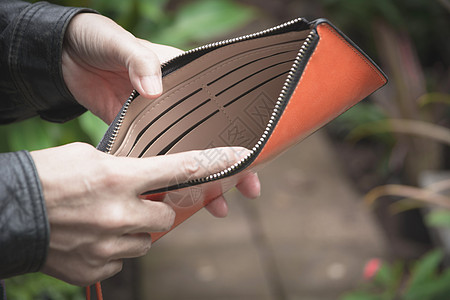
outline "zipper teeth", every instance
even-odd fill
[[[106,150],[107,153],[110,154],[114,143],[117,136],[120,128],[123,122],[124,118],[129,106],[134,98],[136,97],[137,91],[133,90],[131,94],[124,104],[122,111],[118,120],[114,128],[111,136],[107,145]]]
[[[162,64],[162,67],[164,67],[173,60],[175,60],[182,56],[208,49],[226,45],[255,38],[272,32],[294,24],[302,21],[302,18],[297,18],[292,20],[274,27],[270,28],[254,33],[242,36],[229,39],[208,44],[189,50],[177,56]]]
[[[187,184],[194,184],[203,183],[219,179],[238,169],[256,154],[264,143],[267,138],[273,130],[274,124],[278,119],[282,111],[280,109],[286,100],[287,93],[292,83],[299,66],[303,59],[307,50],[311,43],[316,32],[312,29],[299,51],[291,68],[278,98],[267,125],[263,133],[258,141],[249,153],[242,159],[226,169],[211,175],[199,179],[195,179],[187,182]]]
[[[183,56],[204,50],[217,47],[258,37],[272,32],[294,24],[302,21],[302,18],[297,18],[292,20],[274,27],[270,28],[254,33],[238,37],[217,42],[208,44],[203,46],[192,49],[181,54],[161,64],[161,68],[165,67],[169,63]],[[114,128],[111,136],[109,139],[106,149],[106,153],[111,154],[112,149],[116,138],[123,122],[123,120],[130,104],[135,98],[137,94],[137,90],[133,90],[130,96],[125,103],[123,107],[122,112],[117,123]]]

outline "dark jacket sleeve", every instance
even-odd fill
[[[0,124],[22,120],[39,114],[42,118],[52,121],[63,122],[82,113],[85,109],[76,103],[63,80],[61,62],[61,56],[64,33],[72,17],[80,12],[91,10],[58,6],[43,2],[32,4],[26,2],[9,0],[0,0]],[[39,270],[45,262],[49,240],[49,225],[46,215],[44,199],[36,169],[29,153],[25,151],[0,154],[0,279]]]
[[[8,153],[0,153],[0,275],[0,279],[20,274],[38,271],[45,261],[49,239],[49,229],[41,187],[33,162],[28,152],[24,151]]]
[[[64,82],[62,74],[61,57],[64,33],[71,18],[76,14],[82,11],[94,12],[88,9],[57,6],[46,2],[38,2],[34,4],[20,1],[0,0],[0,110],[0,123],[5,124],[38,115],[47,120],[57,122],[63,122],[73,118],[84,112],[84,108],[75,101]]]

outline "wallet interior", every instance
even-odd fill
[[[144,157],[224,146],[240,146],[250,149],[256,144],[265,131],[276,102],[299,51],[310,31],[311,30],[301,30],[236,42],[213,50],[186,64],[163,77],[164,94],[154,101],[139,96],[134,99],[129,107],[111,153],[120,156]]]

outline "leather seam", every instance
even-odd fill
[[[27,164],[31,172],[27,172],[27,180],[29,184],[33,186],[33,190],[37,190],[37,195],[34,195],[38,201],[34,205],[35,208],[39,215],[35,215],[36,219],[38,218],[40,222],[36,222],[36,224],[41,224],[44,228],[42,235],[42,239],[39,239],[36,244],[37,252],[36,250],[35,256],[42,257],[41,261],[36,263],[35,271],[37,271],[42,267],[46,260],[49,241],[50,226],[49,223],[45,203],[45,199],[43,194],[43,190],[39,176],[33,159],[28,151],[23,151],[26,161],[27,159],[29,164]],[[40,233],[42,228],[37,229]]]
[[[58,42],[58,49],[55,47],[51,47],[51,54],[49,58],[50,59],[49,64],[50,71],[51,77],[53,84],[61,95],[66,95],[66,91],[60,86],[60,75],[64,81],[62,70],[62,65],[63,41],[66,29],[68,25],[64,28],[62,34],[62,38],[60,37],[58,29],[60,28],[60,23],[65,23],[68,17],[66,16],[71,14],[74,10],[67,10],[61,15],[53,28],[52,41],[53,45],[57,44],[58,39],[61,43],[60,46]],[[51,71],[53,71],[55,60],[54,62],[55,57],[57,61],[55,73]]]
[[[31,21],[32,17],[38,12],[39,6],[43,3],[37,3],[24,9],[24,10],[19,17],[13,31],[11,43],[9,50],[8,62],[10,69],[11,76],[18,89],[23,96],[30,105],[32,107],[37,110],[40,110],[40,105],[34,101],[32,94],[25,83],[21,75],[20,56],[20,52],[22,41],[24,37],[25,29]]]
[[[223,113],[223,114],[229,122],[230,126],[232,123],[231,117],[228,114],[222,104],[221,106],[217,99],[217,97],[213,95],[207,86],[204,86],[204,88],[202,84],[202,89],[209,95],[216,105],[219,111]]]

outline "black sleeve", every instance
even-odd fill
[[[78,8],[62,7],[43,2],[32,4],[23,1],[7,0],[0,0],[0,124],[18,121],[36,115],[48,120],[62,122],[81,114],[85,109],[74,100],[63,80],[61,64],[61,56],[64,33],[72,17],[80,12],[94,12],[91,10]],[[49,240],[49,226],[45,210],[45,204],[39,178],[33,162],[27,151],[0,154],[0,279],[39,270],[45,262]]]
[[[0,154],[0,275],[0,279],[30,272],[35,272],[39,270],[45,262],[49,240],[49,224],[46,216],[45,203],[43,197],[39,179],[33,162],[29,153],[24,151]]]
[[[47,120],[57,122],[63,122],[82,114],[86,110],[75,101],[64,82],[62,74],[61,57],[64,33],[72,17],[79,12],[95,12],[89,9],[57,6],[46,2],[39,2],[32,4],[22,1],[0,0],[0,124],[8,123],[25,119],[37,115]]]

